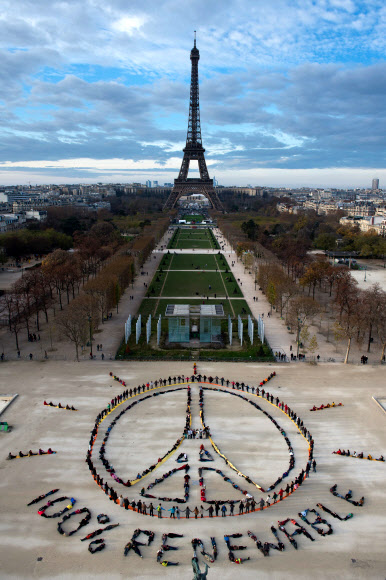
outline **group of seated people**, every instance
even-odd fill
[[[323,405],[323,403],[320,407],[316,407],[314,404],[313,408],[310,409],[310,411],[314,411],[321,410],[328,408],[339,406],[343,406],[343,404],[341,402],[337,404],[335,404],[335,402],[330,403],[332,404]]]
[[[345,451],[345,450],[338,449],[337,451],[334,451],[331,453],[335,454],[357,458],[365,459],[384,462],[385,460],[382,454],[379,458],[375,458],[371,455],[369,453],[366,457],[363,452],[357,453],[355,450],[352,454],[349,450]]]
[[[11,460],[17,458],[30,457],[40,455],[50,454],[54,454],[57,453],[50,448],[46,451],[43,450],[39,448],[38,452],[32,452],[32,450],[29,450],[28,453],[24,453],[21,451],[19,451],[18,455],[13,455],[10,451],[6,459]]]
[[[44,401],[44,405],[47,406],[63,409],[75,411],[77,411],[77,409],[75,409],[72,405],[71,407],[67,404],[66,406],[62,406],[60,402],[58,405],[54,405],[52,402],[46,403],[48,402]]]

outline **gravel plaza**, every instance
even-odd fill
[[[240,578],[309,578],[311,573],[318,578],[384,578],[385,562],[384,552],[385,503],[384,492],[385,463],[332,455],[332,451],[341,448],[371,453],[375,458],[385,452],[385,412],[371,397],[385,398],[383,367],[344,367],[340,365],[296,366],[204,363],[199,365],[198,372],[256,386],[274,370],[277,374],[266,386],[267,390],[287,403],[302,419],[314,438],[317,468],[295,493],[264,510],[233,517],[171,520],[167,511],[174,503],[160,502],[165,509],[162,520],[124,509],[111,501],[95,483],[84,461],[96,415],[124,388],[108,374],[113,373],[125,381],[128,388],[164,377],[192,373],[192,365],[185,363],[79,363],[33,362],[9,363],[1,367],[2,384],[7,386],[7,391],[19,395],[3,416],[13,428],[12,433],[2,433],[2,487],[2,578],[103,578],[152,578],[156,577],[191,578],[192,538],[201,538],[209,551],[210,537],[215,537],[218,548],[218,558],[210,567],[208,578],[233,578],[235,573],[223,536],[240,532],[243,536],[231,542],[248,547],[236,555],[251,558],[236,570]],[[267,419],[258,415],[245,401],[212,390],[205,392],[205,420],[210,426],[213,439],[230,461],[264,488],[286,469],[288,454],[282,440]],[[107,447],[108,457],[119,475],[130,478],[156,461],[183,430],[186,401],[184,391],[171,392],[181,384],[161,388],[166,393],[134,407],[116,426]],[[282,552],[271,550],[268,558],[263,556],[246,532],[250,531],[262,541],[275,542],[270,527],[290,517],[301,523],[298,513],[308,508],[318,510],[333,528],[333,535],[324,537],[305,524],[314,541],[298,534],[296,551],[282,532],[278,532],[286,548]],[[55,488],[61,489],[56,495],[76,499],[76,508],[88,507],[92,516],[89,524],[70,538],[56,532],[59,519],[39,517],[36,510],[48,500],[26,507],[32,499]],[[307,446],[286,415],[251,393],[235,391],[252,400],[256,400],[276,418],[293,445],[296,473],[307,461]],[[215,455],[208,440],[185,440],[179,450],[187,453],[192,485],[188,504],[192,509],[200,504],[197,470],[199,447],[202,443],[214,456],[214,466],[223,470],[227,467],[219,456]],[[90,554],[81,538],[100,527],[95,518],[100,513],[108,514],[111,523],[120,526],[103,534],[107,547],[100,553]],[[238,499],[241,494],[211,472],[205,479],[209,499]],[[143,559],[131,552],[124,558],[123,550],[136,528],[154,531],[156,537],[150,546],[141,547]],[[184,536],[168,541],[179,550],[167,553],[167,560],[179,561],[179,566],[165,569],[156,562],[156,553],[161,544],[161,535],[172,531]],[[138,501],[142,485],[147,485],[162,473],[178,466],[175,453],[152,474],[129,489],[122,486],[123,494]],[[177,474],[153,489],[155,497],[182,493],[182,478]],[[49,447],[58,453],[52,456],[30,457],[6,461],[7,454]],[[344,495],[350,488],[354,499],[365,498],[364,506],[357,507],[331,494],[329,490],[334,483]],[[192,427],[199,427],[198,401],[199,383],[193,382],[192,389]],[[353,512],[352,519],[341,521],[316,508],[318,502],[342,516]],[[78,411],[74,412],[43,406],[44,400],[73,405]],[[314,413],[309,409],[333,401],[344,405]],[[244,484],[257,500],[268,495]],[[243,487],[239,477],[234,472],[228,476]],[[136,396],[141,400],[147,393]],[[201,570],[204,561],[200,555]]]

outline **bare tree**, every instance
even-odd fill
[[[314,317],[319,311],[319,304],[315,300],[310,297],[297,296],[290,301],[288,316],[288,320],[291,326],[296,330],[297,336],[297,356],[299,353],[299,341],[302,330]]]
[[[79,348],[87,343],[89,335],[92,341],[92,335],[98,324],[98,315],[96,302],[94,298],[86,295],[82,295],[75,299],[57,319],[57,325],[61,334],[74,344],[76,353],[76,360],[79,361]]]
[[[370,352],[374,329],[382,328],[382,320],[384,320],[386,293],[381,288],[378,283],[373,285],[362,293],[363,297],[364,332],[368,333],[367,338],[367,351]]]
[[[4,297],[4,311],[6,312],[8,319],[8,327],[10,332],[15,335],[16,347],[19,351],[19,341],[18,343],[19,334],[24,327],[24,322],[22,318],[20,309],[21,305],[19,300],[17,296],[13,293],[7,293]]]

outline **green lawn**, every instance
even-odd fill
[[[236,317],[240,314],[241,317],[247,317],[248,314],[251,314],[250,308],[245,300],[231,300],[232,305],[234,313]],[[247,328],[246,331],[247,333]]]
[[[209,272],[195,271],[187,272],[169,271],[162,294],[164,296],[193,296],[197,295],[214,296],[215,293],[224,297],[225,293],[224,286],[220,274],[215,272]]]
[[[198,269],[213,270],[219,269],[224,270],[229,267],[228,266],[227,262],[222,260],[220,256],[201,254],[173,254],[170,270],[196,270]]]
[[[214,249],[219,248],[218,244],[212,237],[212,232],[208,229],[204,229],[194,230],[190,229],[186,230],[178,229],[172,239],[169,243],[168,248],[173,249]]]

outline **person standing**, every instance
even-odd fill
[[[162,510],[165,508],[162,508],[161,504],[159,504],[156,509],[157,509],[157,514],[158,518],[162,518]]]
[[[226,517],[226,515],[227,509],[225,504],[223,504],[221,508],[222,516],[222,517]]]
[[[316,461],[317,460],[313,459],[312,464],[313,472],[316,472]]]
[[[170,511],[170,518],[176,519],[175,518],[175,508],[173,505],[172,508],[171,508],[167,511]]]

